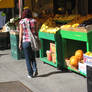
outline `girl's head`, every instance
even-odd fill
[[[26,10],[25,8],[22,14],[22,18],[32,18],[32,14],[31,10],[27,8]]]

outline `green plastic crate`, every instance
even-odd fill
[[[40,56],[40,60],[44,62],[57,68],[61,68],[59,67],[63,66],[61,60],[63,59],[58,56],[62,53],[61,52],[62,52],[59,44],[61,44],[60,40],[58,39],[60,39],[59,36],[60,38],[59,33],[58,31],[56,34],[54,34],[43,32],[39,32],[39,36],[41,43]],[[46,51],[50,49],[50,43],[55,43],[56,49],[56,63],[51,62],[47,60],[46,55]],[[58,53],[58,52],[60,49],[60,53]]]
[[[10,41],[11,47],[10,45],[11,49],[11,54],[13,58],[18,60],[24,58],[24,54],[23,51],[20,51],[18,46],[19,40],[19,35],[11,34],[10,35]]]
[[[92,51],[92,40],[91,39],[92,35],[92,31],[87,32],[89,33],[83,32],[76,32],[72,31],[60,30],[61,41],[62,43],[63,59],[64,61],[63,60],[64,67],[63,65],[64,69],[66,67],[65,62],[65,58],[67,58],[73,55],[74,55],[74,54],[77,49],[81,49],[85,52],[84,53],[87,51]],[[69,67],[67,67],[68,69],[74,71],[83,75],[86,76],[86,75],[80,72],[78,72],[74,70]]]

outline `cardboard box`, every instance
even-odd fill
[[[86,65],[86,63],[80,63],[79,61],[78,66],[78,70],[83,73],[86,74],[87,74]]]
[[[55,63],[56,63],[56,53],[52,53],[52,62]]]
[[[56,51],[56,47],[54,43],[50,43],[50,51],[53,53],[57,52]]]
[[[83,57],[84,62],[87,64],[92,66],[92,56],[89,56],[84,54]]]
[[[46,52],[48,61],[52,61],[52,58],[51,51],[47,50]]]

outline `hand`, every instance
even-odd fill
[[[22,44],[20,42],[19,44],[19,48],[21,51],[22,47]]]

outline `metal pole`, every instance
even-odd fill
[[[12,17],[14,17],[14,8],[12,8]]]
[[[21,19],[22,9],[22,0],[19,0],[19,16]]]

